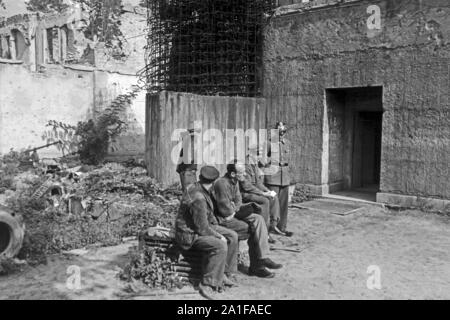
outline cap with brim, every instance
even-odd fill
[[[218,179],[220,175],[220,173],[215,167],[211,166],[206,166],[202,168],[200,172],[200,178],[202,182],[211,183]]]

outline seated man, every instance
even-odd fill
[[[214,215],[214,209],[212,200],[209,193],[213,183],[219,176],[219,172],[215,167],[203,167],[200,173],[200,181],[188,187],[184,194],[176,221],[175,229],[176,233],[175,238],[180,247],[184,250],[194,249],[203,252],[206,256],[202,279],[199,288],[201,294],[208,298],[212,298],[216,291],[220,290],[222,285],[229,286],[236,285],[224,274],[230,274],[237,273],[238,236],[235,232],[218,225],[218,221]]]
[[[270,191],[264,184],[264,173],[260,168],[259,164],[261,163],[257,155],[258,149],[257,145],[251,145],[249,148],[249,153],[247,157],[247,162],[245,166],[245,173],[246,179],[240,183],[240,189],[244,203],[253,202],[259,205],[262,210],[261,214],[265,220],[266,224],[269,229],[269,232],[276,234],[283,235],[283,233],[276,227],[280,219],[280,212],[279,201],[276,192]],[[238,171],[242,169],[241,164],[237,166]]]
[[[220,225],[233,230],[237,232],[242,240],[242,235],[246,236],[250,228],[250,237],[248,241],[250,260],[249,275],[254,275],[260,277],[271,278],[276,275],[265,268],[276,269],[282,268],[282,265],[274,263],[268,256],[269,255],[268,232],[267,227],[261,215],[255,214],[248,215],[242,220],[236,219],[234,215],[239,214],[242,203],[242,198],[239,190],[238,181],[243,180],[245,175],[237,172],[235,163],[227,165],[227,172],[225,176],[216,180],[213,187],[213,197],[215,201],[216,209],[216,215]]]

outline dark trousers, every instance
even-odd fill
[[[222,221],[221,225],[226,228],[233,230],[238,234],[240,240],[244,240],[248,239],[250,262],[250,266],[252,269],[256,269],[260,267],[259,262],[262,259],[268,258],[270,248],[268,242],[268,232],[267,227],[261,215],[252,214],[244,220],[239,220],[235,218],[227,221],[226,220]],[[250,223],[251,228],[248,227]]]
[[[187,187],[197,182],[196,171],[191,170],[187,170],[180,173],[180,180],[183,192],[186,191]]]
[[[204,254],[204,260],[202,282],[205,286],[206,285],[213,287],[221,287],[223,282],[223,278],[225,270],[226,265],[227,253],[227,244],[216,237],[212,236],[199,236],[192,245],[192,249],[200,251]]]
[[[253,202],[257,204],[261,207],[261,215],[264,219],[267,227],[272,225],[276,225],[280,219],[280,208],[279,201],[277,196],[273,199],[269,199],[265,196],[253,194],[243,194],[242,196],[244,204],[245,203]]]
[[[213,228],[227,239],[228,245],[227,251],[227,255],[225,269],[225,274],[229,275],[238,272],[237,263],[239,248],[239,243],[238,234],[234,231],[230,229],[217,225],[216,224]]]
[[[204,260],[202,282],[205,285],[213,287],[221,287],[223,282],[223,275],[237,273],[238,243],[238,234],[232,230],[217,225],[212,227],[227,239],[227,244],[214,236],[199,236],[193,243],[191,248],[204,253]]]
[[[280,186],[268,185],[267,187],[271,190],[277,193],[279,201],[280,215],[280,219],[278,223],[278,227],[281,231],[285,231],[287,226],[288,216],[289,194],[289,186]]]

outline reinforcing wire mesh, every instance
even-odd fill
[[[275,6],[275,0],[147,0],[148,33],[146,51],[146,67],[142,74],[145,78],[148,93],[158,92],[163,90],[192,93],[204,95],[218,95],[252,97],[260,96],[261,92],[260,87],[262,72],[262,33],[265,22]]]

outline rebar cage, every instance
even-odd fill
[[[148,35],[147,39],[145,76],[148,92],[153,93],[163,90],[192,93],[204,95],[218,95],[252,97],[260,96],[261,92],[262,62],[262,32],[264,23],[275,7],[275,0],[147,0],[148,16]]]

